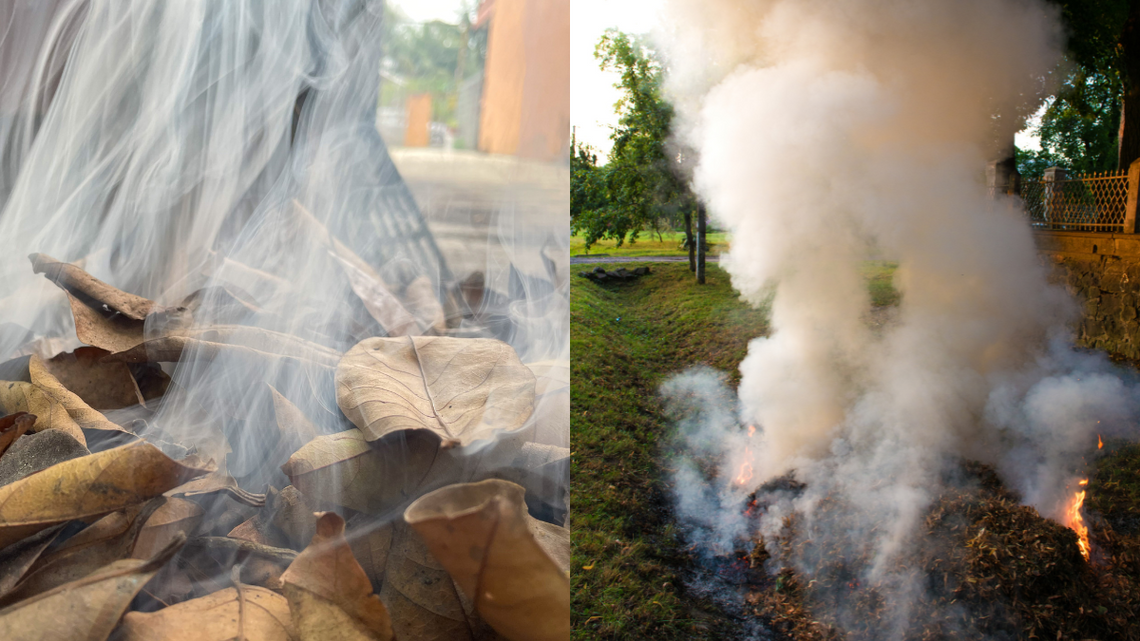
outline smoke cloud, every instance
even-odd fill
[[[861,577],[889,589],[894,619],[881,638],[901,635],[917,602],[916,577],[891,571],[891,562],[920,544],[915,528],[952,468],[963,458],[994,465],[1006,483],[1046,516],[1057,517],[1083,454],[1095,448],[1097,434],[1124,434],[1136,415],[1138,396],[1102,357],[1073,351],[1066,326],[1078,310],[1064,290],[1049,281],[1018,203],[987,197],[984,165],[1009,153],[1014,133],[1045,96],[1064,41],[1055,10],[1026,0],[799,0],[676,2],[671,4],[673,32],[666,35],[671,92],[681,115],[682,139],[700,155],[693,181],[710,212],[733,235],[732,249],[721,261],[744,298],[757,304],[771,296],[771,336],[754,339],[741,368],[738,421],[713,412],[699,429],[682,423],[682,433],[702,432],[700,455],[719,447],[721,473],[700,478],[683,465],[677,483],[680,509],[719,544],[740,534],[742,502],[729,500],[790,471],[807,489],[797,498],[776,500],[759,528],[773,535],[788,512],[799,514],[803,539],[826,541],[860,564]],[[873,251],[899,262],[894,282],[902,297],[895,319],[875,333],[864,323],[871,304],[859,266]],[[663,390],[674,400],[706,388],[707,404],[731,407],[725,391],[704,375],[685,375]],[[811,576],[825,562],[806,553],[794,562]],[[746,484],[737,481],[744,464],[755,471]]]

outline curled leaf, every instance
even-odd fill
[[[41,273],[58,286],[91,308],[109,314],[120,314],[127,318],[141,321],[156,308],[156,304],[151,300],[122,291],[95,278],[79,267],[59,261],[45,254],[34,253],[29,256],[35,273]]]
[[[78,426],[84,429],[125,432],[123,428],[111,422],[100,412],[92,408],[77,394],[65,386],[58,380],[44,360],[37,355],[32,355],[29,362],[29,373],[32,383],[55,402],[62,406]],[[134,398],[133,404],[141,403],[141,397],[130,378],[131,392]],[[124,372],[129,379],[129,372]]]
[[[37,418],[29,431],[36,433],[48,430],[60,430],[86,446],[86,439],[79,425],[71,416],[65,406],[43,388],[32,383],[5,381],[0,381],[0,403],[8,413],[25,412],[33,415]]]
[[[73,393],[93,410],[106,410],[123,408],[143,404],[143,398],[129,369],[124,363],[104,362],[100,360],[110,352],[96,347],[83,347],[68,353],[61,353],[46,361],[34,356],[35,365],[29,364],[29,373],[33,382],[43,385],[44,381],[36,380],[36,376],[49,375],[65,389]]]
[[[37,417],[33,415],[23,411],[10,414],[0,419],[0,455],[1,457],[11,444],[19,437],[31,429],[35,422]]]
[[[566,640],[570,634],[570,610],[569,577],[542,547],[532,533],[521,487],[506,481],[489,480],[478,483],[453,485],[428,494],[415,501],[405,512],[405,519],[424,539],[432,552],[475,606],[480,615],[498,632],[512,641],[533,640],[543,641]],[[559,544],[551,532],[542,531],[547,544]]]
[[[316,521],[316,532],[308,546],[301,552],[281,577],[286,595],[293,609],[294,621],[303,641],[332,638],[386,641],[393,639],[391,624],[386,607],[373,592],[368,576],[356,560],[344,536],[345,521],[334,512],[320,513]]]
[[[158,570],[177,553],[184,541],[180,539],[173,542],[153,558],[145,561],[130,559],[115,562],[87,576],[0,610],[0,637],[6,641],[45,641],[59,639],[74,641],[104,641],[112,631],[135,596]]]
[[[185,480],[211,472],[211,467],[203,465],[194,457],[181,462],[172,460],[157,448],[144,441],[137,441],[126,445],[59,463],[42,471],[0,488],[0,548],[59,522],[98,516],[144,502],[180,484]]]
[[[160,639],[176,641],[287,641],[297,639],[291,620],[288,601],[280,595],[267,589],[245,585],[224,589],[202,597],[176,604],[153,613],[132,612],[125,614],[119,633],[121,641],[150,641]]]
[[[399,338],[373,338],[362,341],[345,354],[337,369],[337,401],[342,411],[363,433],[368,441],[377,441],[389,434],[404,430],[428,430],[447,444],[467,445],[477,440],[492,438],[496,432],[514,430],[522,426],[533,411],[535,377],[522,363],[510,346],[494,339],[462,339],[447,337],[403,337]]]

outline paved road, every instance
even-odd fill
[[[688,258],[684,256],[633,257],[587,256],[580,255],[570,257],[570,264],[621,263],[646,262],[687,262]],[[718,262],[718,256],[706,256],[706,262]]]

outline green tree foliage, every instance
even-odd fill
[[[1065,78],[1061,88],[1049,102],[1034,133],[1040,138],[1041,150],[1017,151],[1018,169],[1023,176],[1038,179],[1049,166],[1059,166],[1076,173],[1102,172],[1115,169],[1117,164],[1121,87],[1118,75],[1110,70],[1102,73],[1083,66],[1075,66]]]
[[[634,242],[641,230],[663,214],[676,213],[695,206],[695,199],[679,169],[680,151],[669,141],[674,110],[662,95],[663,67],[656,53],[641,39],[610,29],[599,41],[594,53],[602,69],[616,72],[621,76],[617,86],[623,94],[615,106],[619,121],[611,136],[613,146],[606,165],[597,166],[595,154],[587,148],[578,146],[572,152],[571,225],[574,233],[584,235],[587,248],[601,239],[614,239],[620,247],[625,241]]]
[[[400,105],[411,94],[432,93],[433,119],[455,127],[457,80],[468,76],[482,67],[485,60],[487,29],[474,30],[470,28],[468,12],[463,11],[457,25],[437,20],[420,23],[411,22],[397,10],[388,6],[386,10],[383,36],[386,43],[383,67],[388,80],[382,84],[380,102],[384,105]],[[459,60],[463,59],[464,70],[458,70]]]

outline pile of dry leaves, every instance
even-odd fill
[[[343,354],[334,346],[239,321],[259,314],[256,302],[233,287],[197,291],[176,307],[165,307],[100,282],[72,264],[33,254],[32,266],[66,291],[82,348],[45,358],[42,349],[0,365],[0,401],[7,415],[0,420],[0,637],[4,639],[196,639],[564,639],[569,637],[568,518],[564,494],[567,450],[532,440],[535,421],[560,419],[535,414],[544,394],[566,393],[568,366],[563,362],[523,364],[510,346],[495,339],[449,336],[448,314],[423,283],[413,282],[391,293],[374,271],[330,237],[329,251],[386,337],[363,338]],[[202,423],[186,443],[164,430],[152,411],[164,403],[192,405],[186,390],[171,382],[158,363],[212,362],[224,359],[305,372],[314,396],[327,386],[340,429],[322,429],[301,408],[313,403],[261,382],[270,416],[252,417],[275,425],[273,438],[235,439],[235,427]],[[289,484],[252,487],[228,473],[226,452],[252,447],[263,468]],[[240,389],[235,396],[257,395],[258,390]]]
[[[898,560],[890,575],[908,578],[907,595],[914,598],[901,639],[929,641],[965,638],[1022,639],[1140,639],[1140,629],[1134,624],[1140,614],[1140,581],[1130,560],[1138,554],[1105,524],[1093,529],[1094,562],[1086,562],[1079,552],[1076,533],[1023,505],[1004,487],[990,468],[973,463],[965,464],[965,478],[951,482],[926,515],[920,546]],[[752,555],[753,565],[765,564],[777,574],[747,597],[754,613],[790,638],[812,640],[879,638],[885,630],[895,629],[897,612],[885,596],[898,593],[899,585],[868,585],[859,579],[869,559],[853,556],[840,537],[818,536],[808,540],[796,536],[797,518],[788,518],[784,534],[767,549],[760,540]],[[818,519],[844,519],[842,505],[821,504]],[[798,561],[817,568],[810,578],[795,569]],[[842,521],[828,525],[842,528]]]

